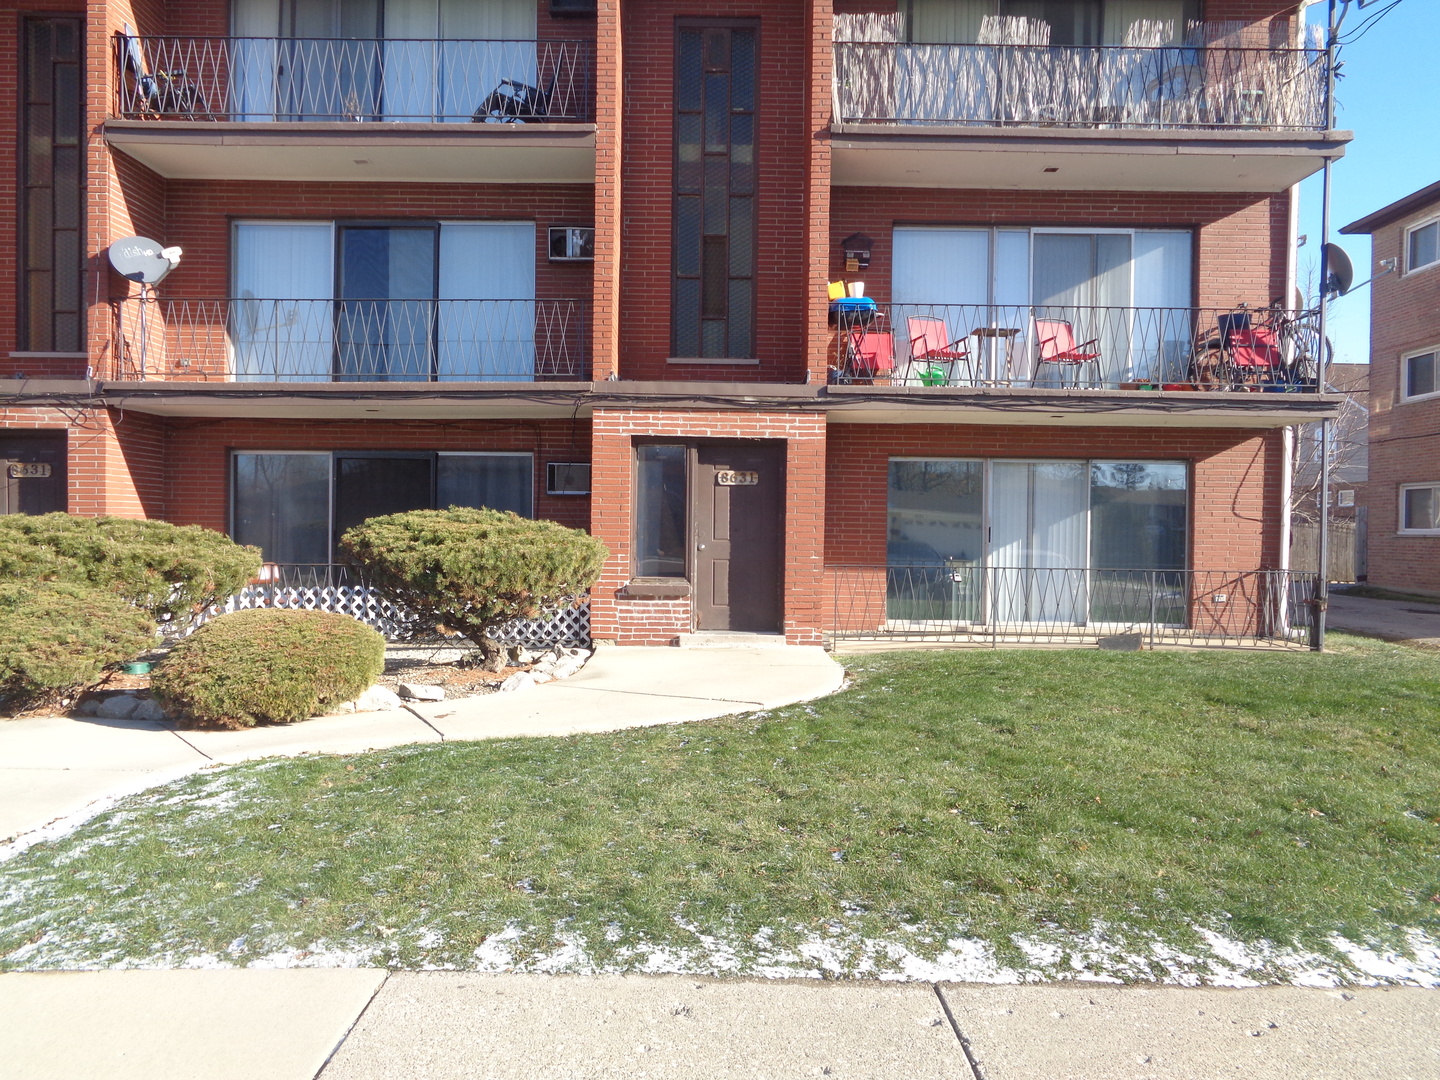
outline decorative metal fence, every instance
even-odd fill
[[[1090,389],[1259,390],[1315,393],[1315,345],[1307,324],[1277,312],[1236,309],[1119,307],[1064,305],[961,305],[893,303],[833,310],[835,382],[872,381],[908,386],[1073,387]]]
[[[593,42],[582,40],[442,40],[224,37],[134,37],[116,34],[116,116],[129,119],[244,121],[417,122],[570,122],[590,120],[593,112],[592,71]]]
[[[210,619],[227,612],[255,608],[328,611],[348,615],[372,627],[391,640],[404,640],[439,633],[435,628],[421,623],[414,614],[383,599],[349,568],[338,564],[270,564],[265,567],[264,579],[251,583],[224,603],[197,615],[180,636],[187,635]],[[589,604],[587,599],[575,607],[564,609],[544,618],[516,620],[503,626],[496,638],[504,644],[532,647],[569,646],[590,646]]]
[[[1313,602],[1318,582],[1316,574],[1273,570],[1233,571],[1187,571],[1009,567],[951,561],[936,565],[827,566],[830,591],[827,631],[836,641],[945,642],[981,645],[1034,644],[1095,645],[1100,639],[1131,635],[1133,645],[1248,646],[1308,643],[1314,620]]]
[[[1288,131],[1323,130],[1326,124],[1324,54],[1320,50],[1255,48],[925,44],[894,42],[836,42],[835,47],[835,115],[840,122],[937,126],[1028,126],[1136,129],[1230,129]]]
[[[490,381],[583,380],[589,377],[589,304],[581,300],[448,299],[444,300],[342,299],[160,299],[132,297],[114,302],[113,378],[306,382],[343,381]]]

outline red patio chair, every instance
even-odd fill
[[[941,368],[945,375],[945,384],[956,384],[960,364],[966,366],[968,384],[974,385],[974,363],[966,339],[951,340],[944,320],[939,318],[910,316],[907,320],[912,362],[921,367],[921,378],[925,385],[939,385],[926,378],[925,369]]]
[[[894,370],[894,352],[893,335],[889,330],[857,329],[849,333],[848,374],[853,378],[874,380],[880,377],[888,378]]]
[[[1228,358],[1237,383],[1257,383],[1275,380],[1282,373],[1284,365],[1283,356],[1274,332],[1270,327],[1261,325],[1251,328],[1237,328],[1229,334],[1227,344]]]
[[[1099,362],[1101,354],[1098,348],[1099,339],[1093,339],[1076,346],[1073,327],[1069,321],[1035,319],[1035,335],[1038,351],[1033,382],[1039,384],[1041,370],[1045,364],[1057,365],[1062,371],[1060,383],[1063,388],[1066,384],[1063,369],[1067,366],[1074,370],[1074,387],[1080,387],[1080,371],[1086,366],[1093,367],[1093,378],[1085,385],[1094,386],[1099,384]]]

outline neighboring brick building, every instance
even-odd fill
[[[1377,586],[1440,594],[1440,185],[1438,181],[1344,227],[1342,233],[1372,235],[1374,274],[1381,274],[1382,264],[1394,259],[1395,273],[1377,277],[1372,286],[1370,366],[1369,474],[1359,497],[1368,508],[1368,582]]]
[[[793,644],[906,624],[1127,627],[1138,619],[1244,635],[1287,624],[1285,570],[1290,426],[1333,415],[1337,404],[1263,338],[1266,305],[1293,294],[1297,183],[1343,152],[1349,133],[1325,130],[1323,56],[1305,36],[1296,0],[1077,0],[1038,8],[1005,0],[706,0],[376,0],[95,0],[0,1],[0,67],[17,93],[0,126],[0,256],[18,290],[0,301],[0,512],[110,513],[203,524],[263,547],[270,562],[326,575],[340,531],[369,515],[449,503],[496,505],[592,529],[613,551],[590,604],[596,638],[661,644],[693,630],[780,632]],[[150,289],[110,269],[110,245],[133,234],[184,249],[178,268]],[[869,301],[831,302],[832,281],[862,282]]]

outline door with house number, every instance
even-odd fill
[[[42,514],[65,511],[67,507],[66,462],[66,435],[62,432],[28,433],[0,432],[0,514]]]
[[[781,611],[780,538],[784,484],[782,446],[759,441],[744,443],[702,444],[695,449],[694,486],[694,596],[697,630],[779,631]]]

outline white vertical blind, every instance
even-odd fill
[[[1153,44],[1158,45],[1177,44],[1183,36],[1185,29],[1185,0],[1106,0],[1104,7],[1103,31],[1103,45],[1127,45],[1127,34],[1135,23],[1143,21],[1149,23],[1164,23],[1170,32],[1168,37]]]
[[[977,41],[983,18],[996,12],[994,0],[910,0],[911,41],[930,43],[969,44]]]
[[[893,231],[892,294],[892,319],[898,355],[908,356],[910,336],[907,320],[913,316],[945,318],[948,342],[970,333],[974,320],[982,314],[975,308],[988,303],[990,287],[990,231],[986,229],[902,228]],[[968,312],[943,305],[970,305]]]
[[[466,121],[504,78],[546,90],[547,86],[540,84],[536,58],[537,6],[534,0],[491,0],[481,3],[470,0],[438,0],[441,44],[440,73],[440,112],[451,120]]]
[[[331,223],[241,222],[234,226],[234,269],[231,338],[237,380],[313,381],[330,379],[333,355],[334,239]]]
[[[232,32],[239,40],[234,43],[230,66],[231,96],[234,119],[241,121],[263,121],[272,119],[275,112],[277,70],[278,60],[276,39],[279,35],[279,0],[235,0],[232,12]]]
[[[1139,378],[1182,382],[1193,331],[1189,309],[1193,302],[1192,283],[1192,234],[1187,231],[1157,231],[1136,231],[1134,235],[1134,305],[1139,308],[1132,361],[1133,375]]]
[[[438,374],[441,381],[478,378],[523,381],[533,380],[535,367],[535,326],[534,313],[536,246],[536,228],[533,222],[489,222],[481,223],[443,223],[440,228],[439,289],[440,306]]]
[[[1089,474],[1083,462],[994,462],[990,494],[992,610],[995,618],[1002,621],[1083,621],[1088,605],[1083,571],[1087,561]]]

